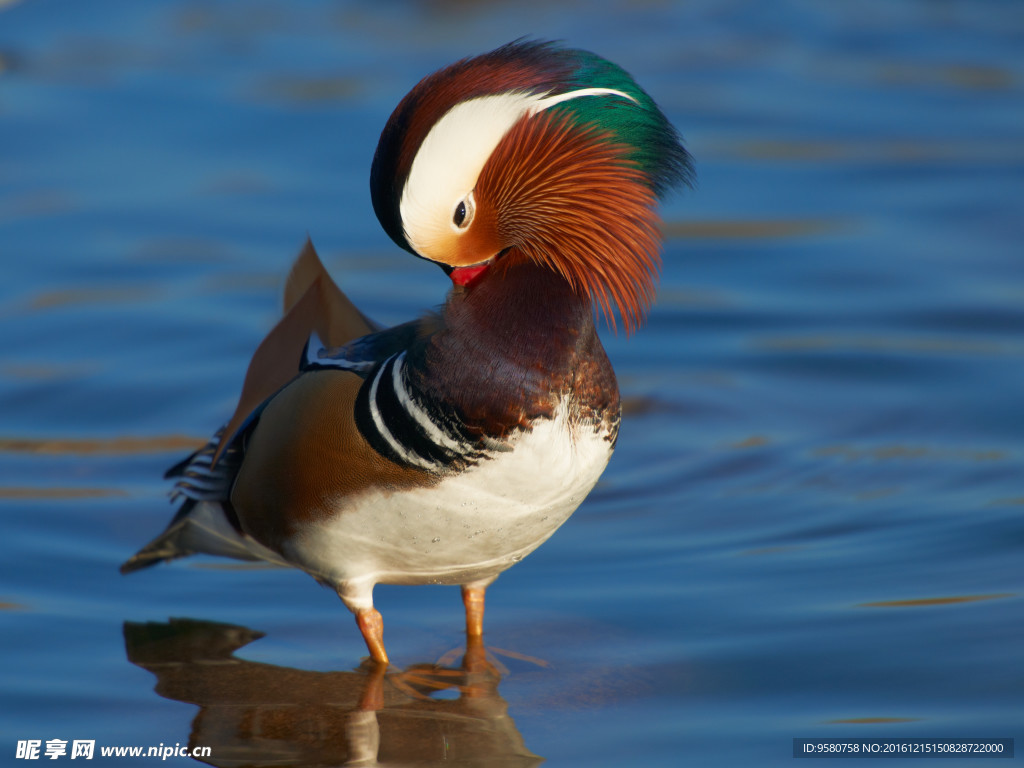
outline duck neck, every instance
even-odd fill
[[[443,328],[424,346],[421,386],[434,391],[433,395],[455,405],[463,422],[491,436],[503,436],[514,428],[528,428],[536,419],[553,417],[560,404],[567,403],[572,416],[582,421],[601,422],[618,415],[619,397],[614,374],[597,334],[590,297],[578,295],[562,277],[550,269],[528,262],[494,266],[469,286],[454,289],[443,311]]]

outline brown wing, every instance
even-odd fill
[[[260,344],[254,354],[248,368],[236,410],[224,429],[213,460],[215,464],[249,415],[268,398],[283,387],[298,373],[303,348],[314,330],[328,347],[338,346],[376,330],[375,325],[362,314],[336,285],[322,264],[311,241],[307,240],[292,268],[286,283],[284,298],[285,314]]]
[[[231,492],[231,502],[245,531],[263,544],[279,552],[281,543],[294,533],[296,527],[334,513],[344,506],[344,499],[373,488],[392,491],[435,484],[439,478],[424,471],[395,464],[374,451],[360,433],[354,419],[354,403],[364,379],[352,372],[328,370],[304,373],[286,386],[265,408],[248,442],[244,459]]]

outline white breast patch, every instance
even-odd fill
[[[496,576],[539,546],[571,515],[594,486],[611,457],[612,442],[602,429],[570,423],[564,405],[553,418],[513,437],[512,450],[500,452],[432,487],[392,492],[375,490],[344,501],[333,517],[310,525],[286,544],[285,553],[297,565],[337,587],[350,608],[369,607],[371,587],[377,583],[406,584],[440,583],[462,584]]]

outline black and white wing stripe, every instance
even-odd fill
[[[412,386],[406,372],[406,350],[387,358],[370,376],[361,388],[355,404],[355,420],[360,431],[374,449],[396,463],[436,472],[462,468],[488,456],[488,449],[497,449],[495,445],[483,445],[479,438],[469,433],[452,409],[444,404],[427,398]]]
[[[355,339],[342,346],[327,349],[314,331],[306,345],[301,362],[301,370],[336,369],[352,371],[365,377],[382,361],[390,356],[408,348],[416,339],[420,331],[420,321],[414,321]]]
[[[214,467],[213,459],[219,443],[223,427],[205,446],[174,466],[165,473],[165,478],[176,480],[170,494],[171,500],[175,501],[182,496],[197,501],[223,501],[229,498],[230,490],[242,461],[244,451],[241,440],[235,440],[224,451]]]
[[[312,335],[303,354],[301,367],[304,372],[323,370],[344,370],[356,373],[365,379],[355,403],[355,421],[362,435],[377,452],[398,464],[435,472],[459,469],[475,463],[493,451],[507,450],[505,443],[485,438],[468,430],[451,406],[427,397],[413,386],[407,372],[407,351],[421,335],[421,321],[415,321],[356,339],[341,347],[325,349],[316,334]]]

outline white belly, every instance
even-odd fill
[[[556,417],[512,438],[512,450],[498,453],[432,487],[390,493],[374,491],[350,500],[330,519],[312,524],[289,541],[284,552],[292,562],[336,587],[352,608],[368,605],[373,584],[460,584],[491,579],[536,549],[569,517],[595,485],[612,453],[612,442],[606,431],[569,424],[562,408]]]

